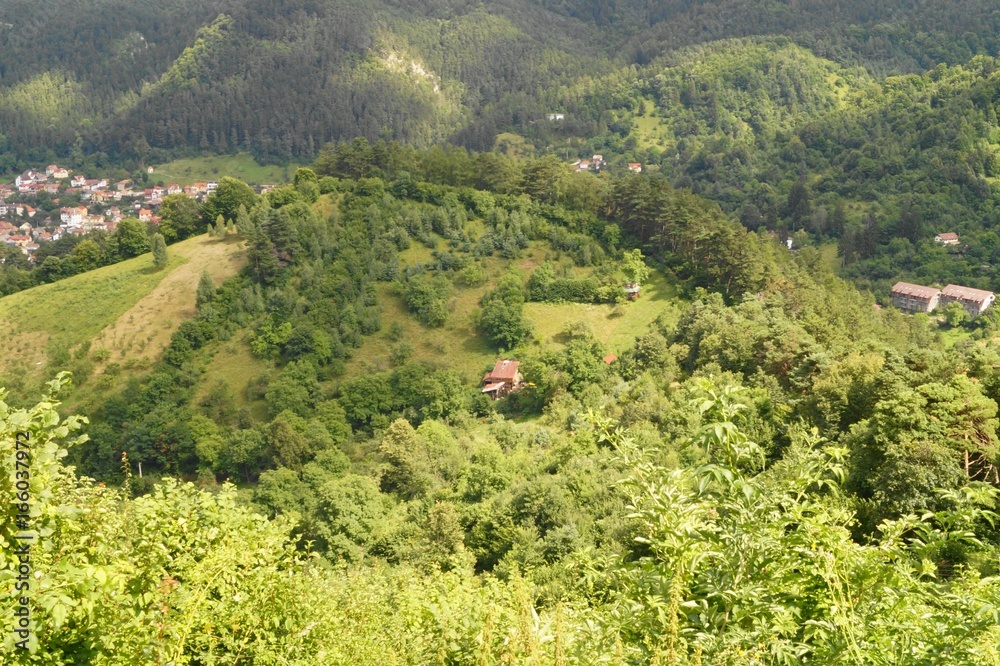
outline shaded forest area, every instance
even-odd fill
[[[449,139],[478,150],[491,148],[498,133],[513,131],[529,136],[548,110],[574,101],[565,94],[577,83],[634,65],[653,78],[657,59],[679,48],[735,37],[785,34],[817,55],[847,66],[863,66],[874,76],[925,71],[940,63],[959,64],[978,54],[996,54],[996,17],[987,2],[923,3],[917,13],[908,3],[802,2],[787,6],[759,3],[531,3],[509,0],[484,6],[466,2],[357,2],[224,0],[121,3],[110,0],[89,0],[83,3],[11,2],[0,8],[0,119],[4,124],[3,166],[14,171],[29,161],[45,162],[55,155],[106,153],[110,160],[140,162],[185,152],[250,150],[263,161],[312,158],[324,143],[356,137],[396,139],[422,145]],[[613,114],[603,113],[596,124],[571,118],[569,135],[592,136],[614,125]]]

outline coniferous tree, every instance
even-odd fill
[[[273,283],[280,269],[274,246],[267,234],[262,229],[255,229],[252,236],[248,241],[247,257],[251,272],[258,281],[265,285],[269,285]]]
[[[165,241],[163,235],[159,233],[155,233],[152,237],[152,243],[153,265],[157,270],[161,270],[167,266],[169,260]]]
[[[216,288],[213,279],[206,269],[204,270],[199,281],[196,294],[196,307],[200,308],[205,304],[212,301],[215,297],[216,293]]]
[[[235,220],[235,230],[238,235],[244,238],[248,238],[251,234],[253,230],[253,223],[244,204],[241,203],[238,208]]]

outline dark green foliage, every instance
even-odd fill
[[[204,305],[211,302],[216,297],[216,287],[213,279],[206,269],[203,271],[198,284],[196,295],[196,307],[200,308]]]
[[[442,327],[448,318],[448,301],[451,291],[451,284],[444,276],[436,275],[422,274],[407,280],[402,287],[402,293],[407,306],[422,324],[432,327]]]
[[[231,177],[225,176],[220,179],[216,190],[207,198],[202,206],[201,217],[203,224],[215,223],[220,215],[224,220],[237,219],[239,207],[243,206],[248,211],[254,207],[257,199],[256,195],[250,187],[241,181]]]
[[[513,274],[507,274],[500,281],[496,287],[483,296],[480,310],[476,317],[476,322],[479,329],[493,345],[509,349],[526,340],[531,335],[531,323],[524,318],[523,309],[524,297],[518,277]]]
[[[150,251],[150,243],[145,226],[139,220],[129,218],[121,221],[112,236],[112,243],[118,256],[122,259],[129,259]]]
[[[317,379],[316,368],[307,360],[290,362],[285,368],[269,385],[265,396],[272,416],[288,410],[300,416],[310,415],[320,393],[320,387]]]

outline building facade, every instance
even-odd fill
[[[942,306],[952,302],[960,302],[972,318],[981,314],[993,304],[995,297],[993,292],[950,284],[940,291],[940,302]]]
[[[891,292],[892,304],[899,309],[912,312],[923,312],[928,313],[934,310],[939,303],[941,291],[937,289],[898,281],[893,287]]]

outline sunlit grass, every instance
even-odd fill
[[[292,181],[297,165],[282,166],[278,165],[259,165],[250,155],[244,154],[211,156],[180,159],[154,167],[154,173],[149,177],[155,182],[170,184],[188,185],[194,182],[216,180],[225,176],[233,177],[253,185],[268,184],[280,184]]]

